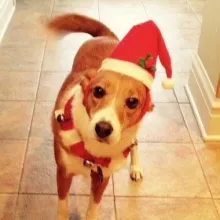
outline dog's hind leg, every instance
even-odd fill
[[[68,206],[68,202],[69,192],[72,181],[72,176],[70,175],[66,175],[64,170],[58,167],[57,170],[57,181],[58,199],[58,205],[57,216],[57,220],[68,220],[69,218]]]
[[[100,203],[104,192],[107,186],[109,181],[109,176],[108,178],[104,178],[102,182],[100,182],[99,178],[99,174],[95,172],[92,171],[91,176],[92,181],[91,184],[91,191],[89,205],[87,212],[86,220],[97,220],[98,216],[98,212],[99,206]]]
[[[143,172],[141,167],[140,165],[138,153],[137,145],[134,145],[131,149],[131,157],[130,172],[130,176],[133,181],[138,181],[142,180],[143,176]]]

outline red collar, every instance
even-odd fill
[[[73,144],[70,148],[70,152],[75,155],[94,164],[103,167],[108,168],[110,164],[112,159],[109,157],[96,157],[92,155],[86,150],[83,142],[78,142],[80,143]],[[124,151],[123,150],[123,155],[126,159],[127,158],[130,152],[130,147],[129,147]]]
[[[70,146],[70,152],[75,155],[94,164],[102,166],[107,168],[111,162],[111,158],[107,157],[96,157],[90,154],[86,149],[84,145],[84,142],[77,142],[79,143],[75,143]],[[70,98],[65,106],[64,110],[64,114],[63,116],[64,120],[60,122],[61,130],[66,131],[70,130],[75,129],[75,127],[74,120],[72,116],[72,103],[74,100],[74,96]],[[127,158],[130,152],[130,147],[129,147],[122,152],[122,153],[125,158]]]

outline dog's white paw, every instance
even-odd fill
[[[131,164],[130,171],[130,176],[131,180],[137,182],[142,180],[143,178],[143,171],[141,167],[140,166],[132,165]]]

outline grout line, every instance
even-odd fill
[[[15,211],[14,215],[14,219],[15,219],[17,215],[17,211],[19,198],[19,192],[21,188],[21,185],[24,173],[25,164],[28,151],[29,145],[30,134],[31,134],[33,120],[36,107],[36,103],[38,94],[38,92],[40,85],[40,81],[42,73],[43,59],[44,61],[45,52],[48,39],[48,34],[46,34],[46,39],[44,45],[44,49],[43,51],[41,64],[40,71],[37,84],[36,97],[35,95],[34,105],[32,113],[32,117],[30,123],[30,128],[28,133],[28,137],[26,145],[26,148],[24,156],[23,164],[20,177],[20,181],[18,187],[18,195],[16,199]],[[54,2],[51,2],[51,6],[52,8],[50,12],[50,19],[52,16],[53,10],[54,8],[55,0],[52,1]]]
[[[194,143],[193,142],[194,150],[196,155],[202,171],[203,175],[209,191],[211,196],[212,201],[217,213],[219,220],[220,218],[220,213],[218,211],[216,204],[215,204],[213,195],[209,184],[205,174],[204,170],[202,166],[202,164],[197,151]]]
[[[146,143],[144,144],[192,144],[192,141],[186,142],[172,142],[164,141],[160,142],[156,141],[146,141],[138,140],[138,143],[142,144]],[[187,126],[186,127],[187,129]]]
[[[28,141],[28,138],[24,139],[26,138],[22,139],[17,138],[13,139],[5,138],[0,138],[0,141]]]
[[[217,207],[214,201],[214,197],[213,197],[211,189],[205,174],[202,164],[197,151],[196,148],[196,147],[188,127],[182,111],[180,106],[179,104],[179,108],[181,112],[183,119],[186,125],[187,129],[188,132],[191,140],[192,140],[193,148],[195,154],[197,158],[197,160],[200,166],[203,176],[207,186],[209,192],[211,196],[211,199],[215,208],[217,212],[218,217],[220,220],[220,215],[218,211]]]
[[[37,85],[36,98],[32,100],[21,100],[23,99],[19,100],[20,99],[16,100],[9,100],[11,99],[5,100],[1,100],[0,98],[0,102],[28,102],[32,103],[30,102],[36,102],[34,101],[39,102],[54,103],[56,102],[56,100],[52,100],[40,99],[37,98],[38,94],[37,95],[38,90],[38,86]],[[189,105],[189,102],[181,102],[175,101],[171,102],[155,101],[154,100],[154,104],[173,104],[184,103],[182,104],[186,103],[186,104],[188,103]],[[39,78],[40,81],[42,75]]]
[[[199,197],[175,196],[164,196],[142,195],[103,195],[103,197],[107,197],[122,198],[132,198],[136,199],[140,198],[153,199],[186,199],[199,200],[203,199],[212,200],[212,198],[210,197]],[[19,192],[21,193],[13,192],[0,192],[0,195],[36,195],[40,196],[42,195],[53,196],[57,196],[57,193],[37,193],[31,192],[33,193],[25,192]],[[89,197],[90,195],[91,194],[77,193],[70,193],[70,196],[82,196]],[[220,202],[220,198],[216,198],[215,200],[219,200]]]
[[[150,141],[138,140],[139,143],[144,144],[144,143],[147,144],[192,144],[191,140],[190,142],[170,142],[164,141],[160,142],[156,141]],[[29,138],[25,139],[26,138],[22,139],[15,138],[15,139],[4,138],[0,138],[0,141],[29,141]],[[52,139],[48,139],[44,138],[43,140],[46,142],[53,142],[53,140]]]
[[[112,179],[113,191],[114,204],[115,216],[115,220],[117,220],[117,215],[118,217],[117,210],[116,199],[115,192],[115,188],[114,175],[112,175]]]
[[[56,100],[46,100],[36,99],[36,102],[39,103],[46,103],[55,104]]]
[[[36,101],[34,101],[33,111],[32,112],[32,116],[30,121],[30,125],[29,129],[28,136],[26,144],[26,147],[24,155],[22,167],[20,176],[20,180],[18,186],[18,195],[16,199],[16,204],[15,208],[14,219],[15,219],[17,214],[17,210],[19,198],[19,193],[21,186],[22,181],[24,173],[24,171],[25,163],[28,151],[29,146],[29,142],[31,131],[32,124],[33,122],[34,114],[36,106]],[[40,76],[39,74],[38,83],[37,89],[38,91]],[[37,93],[36,94],[37,96]]]
[[[186,1],[193,12],[198,20],[199,20],[200,23],[202,23],[202,22],[195,11],[191,4],[190,5],[189,0],[186,0]]]
[[[100,13],[100,9],[99,0],[97,0],[98,6],[98,18],[100,22],[100,16],[101,18]]]
[[[210,197],[191,197],[175,196],[157,196],[143,195],[139,195],[135,196],[131,195],[117,195],[114,197],[119,198],[132,198],[136,199],[140,198],[144,199],[142,198],[151,199],[190,199],[194,200],[207,199],[212,200],[212,198]]]
[[[35,102],[34,98],[33,100],[23,100],[21,99],[22,100],[17,99],[19,100],[9,100],[11,99],[6,100],[2,99],[4,100],[0,99],[0,102],[22,102],[31,103]],[[38,78],[39,78],[39,77],[38,76]]]
[[[144,9],[145,13],[147,17],[147,19],[150,18],[149,14],[148,13],[144,3],[143,0],[141,0],[142,5]]]
[[[32,137],[25,139],[16,139],[18,138],[12,139],[4,138],[0,138],[0,141],[25,141],[29,142],[30,139],[31,138],[35,139],[41,139],[38,137]],[[53,140],[51,139],[43,139],[43,141],[48,142],[53,142]]]

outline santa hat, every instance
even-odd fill
[[[169,53],[167,49],[162,35],[159,29],[156,24],[152,21],[148,21],[135,26],[134,26],[123,39],[115,49],[111,55],[103,61],[100,70],[109,70],[123,74],[134,78],[140,81],[147,87],[151,89],[155,75],[157,57],[159,56],[160,60],[166,71],[167,78],[161,83],[165,89],[172,89],[174,85],[174,81],[172,78],[172,74],[171,61]]]

